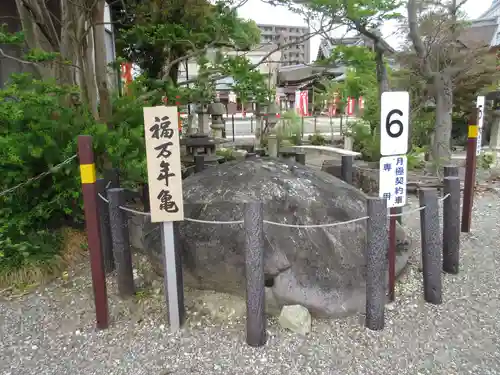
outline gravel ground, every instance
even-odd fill
[[[500,315],[499,311],[500,263],[500,206],[499,195],[494,191],[485,191],[476,199],[472,233],[462,236],[461,273],[457,276],[444,275],[444,303],[438,307],[423,302],[418,248],[409,267],[397,286],[397,301],[387,308],[386,329],[380,333],[364,329],[362,316],[330,321],[313,320],[313,332],[305,338],[281,329],[275,319],[270,319],[268,344],[262,348],[249,348],[244,341],[244,321],[241,317],[244,303],[228,298],[220,309],[211,309],[195,291],[188,291],[186,296],[190,319],[182,331],[174,334],[168,332],[159,282],[139,293],[136,299],[124,302],[117,299],[113,282],[109,283],[112,325],[109,330],[99,332],[94,329],[91,287],[86,266],[72,272],[67,280],[61,280],[24,296],[5,296],[0,301],[2,328],[0,335],[0,374],[11,375],[36,373],[40,375],[87,374],[240,374],[363,374],[447,374],[500,374]],[[418,213],[413,213],[405,219],[418,247]]]

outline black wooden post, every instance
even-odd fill
[[[367,200],[367,213],[369,217],[367,224],[366,263],[367,267],[366,284],[366,315],[365,326],[372,330],[381,330],[384,328],[385,316],[385,302],[386,298],[385,291],[386,275],[388,267],[387,249],[388,245],[387,216],[387,203],[385,199],[370,197]]]
[[[419,196],[420,206],[426,208],[420,211],[421,225],[422,266],[423,270],[423,275],[424,297],[425,301],[434,304],[438,304],[442,303],[442,282],[441,278],[442,262],[442,237],[440,236],[439,213],[437,190],[429,188],[424,188],[419,191]]]
[[[341,172],[342,180],[351,185],[352,185],[353,181],[353,160],[354,160],[353,156],[346,155],[342,155],[341,158]]]
[[[299,164],[305,165],[306,163],[306,154],[304,153],[299,152],[295,153],[295,158],[296,162],[301,163]]]
[[[117,273],[118,292],[122,298],[134,295],[135,289],[133,275],[132,258],[129,240],[128,223],[126,212],[119,207],[125,205],[125,189],[119,188],[108,189],[109,207],[113,250]]]
[[[453,165],[446,165],[448,166],[444,166],[444,177],[459,177],[458,171],[459,173],[459,169],[457,166]]]
[[[106,188],[108,189],[113,188],[119,188],[120,186],[119,168],[112,168],[112,169],[106,170],[104,173],[104,179],[108,181],[107,182]]]
[[[109,207],[108,202],[104,199],[107,199],[106,187],[108,183],[106,179],[96,179],[96,186],[98,195],[97,199],[97,203],[99,215],[100,232],[101,246],[103,255],[104,267],[106,274],[114,271],[115,267],[111,234],[110,224]]]
[[[199,173],[203,171],[204,169],[204,155],[196,155],[194,156],[195,168],[195,173]]]
[[[451,194],[443,202],[443,271],[452,274],[457,274],[459,271],[459,259],[460,237],[460,179],[457,177],[444,177],[444,195]]]
[[[146,212],[150,212],[150,204],[149,189],[149,185],[148,183],[144,183],[142,186],[141,196],[141,200],[143,204],[145,213]]]
[[[245,265],[247,306],[246,335],[246,340],[248,345],[256,347],[265,345],[266,341],[265,293],[264,262],[264,242],[263,219],[263,204],[260,202],[250,202],[245,204],[244,218],[245,240]]]

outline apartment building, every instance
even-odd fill
[[[287,44],[295,42],[295,43],[282,50],[281,61],[282,66],[302,64],[310,62],[310,40],[303,40],[304,36],[309,33],[309,28],[304,26],[269,25],[263,24],[257,24],[261,31],[261,44]]]

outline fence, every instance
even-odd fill
[[[389,241],[388,229],[388,217],[401,217],[420,211],[421,225],[422,255],[424,290],[424,299],[429,303],[438,304],[442,302],[441,270],[450,273],[458,273],[460,224],[460,180],[454,176],[446,176],[443,197],[438,199],[438,190],[434,188],[421,189],[419,193],[420,208],[393,215],[389,214],[385,200],[375,197],[367,197],[366,216],[342,222],[309,225],[291,224],[269,221],[264,218],[264,208],[262,202],[246,202],[243,219],[235,221],[209,221],[186,217],[184,220],[209,225],[241,225],[245,233],[245,259],[247,312],[246,341],[250,346],[260,346],[265,344],[266,325],[264,291],[264,226],[269,225],[307,229],[333,227],[363,221],[367,221],[366,264],[366,326],[373,330],[383,329],[385,321],[384,313],[386,301],[386,275],[388,268],[387,250]],[[99,191],[100,205],[106,218],[106,205],[111,219],[108,227],[103,231],[104,259],[114,257],[116,264],[118,287],[120,295],[125,297],[134,294],[131,251],[127,231],[127,216],[123,213],[128,212],[139,215],[150,216],[149,212],[137,211],[125,205],[126,196],[131,193],[121,188],[112,188]],[[352,157],[343,157],[342,177],[345,182],[352,182]],[[205,168],[202,156],[198,156],[196,164],[191,168],[197,174]],[[443,230],[441,234],[439,214],[439,202],[443,202]],[[295,155],[295,160],[305,164],[304,154]],[[446,174],[454,174],[457,167],[449,167]],[[184,316],[183,306],[179,306],[178,316]],[[178,285],[180,291],[184,286]]]
[[[445,167],[443,198],[438,198],[437,188],[426,188],[419,191],[420,207],[414,210],[389,215],[385,199],[374,197],[367,197],[366,215],[349,221],[309,225],[289,224],[265,220],[263,202],[246,202],[243,219],[236,221],[208,221],[190,218],[184,220],[210,225],[242,225],[245,232],[245,260],[247,309],[246,342],[252,346],[265,345],[266,335],[264,261],[264,225],[269,225],[308,229],[333,227],[361,221],[367,221],[366,260],[366,311],[365,326],[373,330],[382,330],[385,324],[386,284],[385,280],[388,267],[387,253],[389,238],[387,227],[389,217],[400,217],[420,211],[424,298],[427,303],[438,304],[442,303],[442,271],[456,275],[459,269],[460,213],[460,182],[457,167]],[[126,212],[149,216],[149,201],[146,188],[141,193],[121,188],[117,169],[107,171],[103,179],[96,179],[91,137],[81,135],[78,141],[80,165],[85,205],[85,215],[89,246],[95,302],[97,327],[103,329],[109,326],[105,275],[116,270],[119,294],[124,298],[134,294],[135,290]],[[352,184],[353,162],[352,156],[342,156],[342,180]],[[127,207],[125,203],[129,197],[138,197],[142,199],[146,211],[138,211]],[[195,164],[183,172],[190,173],[200,173],[206,168],[203,157],[199,155],[195,159]],[[169,311],[169,319],[175,314],[182,319],[184,315],[184,302],[182,292],[179,297],[178,311]],[[27,183],[54,171],[60,166],[72,161],[77,156],[73,156],[46,173],[31,179]],[[443,227],[440,233],[439,201],[443,202]],[[305,165],[305,154],[297,153],[294,160]],[[182,278],[177,278],[178,289],[183,291]],[[20,184],[0,194],[5,195],[24,184]]]
[[[356,118],[317,116],[303,116],[298,121],[298,125],[302,138],[318,133],[329,136],[343,134],[343,131],[347,129],[347,121],[356,121]],[[234,142],[237,139],[249,137],[255,134],[258,119],[254,116],[244,117],[237,117],[229,116],[225,119],[225,123],[223,133],[223,137]],[[266,119],[264,116],[263,121],[263,127],[266,128]],[[285,121],[283,118],[278,120],[278,123]]]

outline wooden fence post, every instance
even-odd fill
[[[471,115],[469,119],[468,136],[466,154],[466,171],[464,183],[463,202],[462,210],[461,231],[466,233],[470,232],[471,224],[473,203],[476,179],[476,155],[478,131],[477,121],[475,116]]]
[[[88,244],[90,255],[91,271],[96,314],[96,324],[98,329],[106,329],[109,325],[108,305],[105,274],[100,236],[100,229],[97,200],[96,174],[91,136],[82,135],[78,137],[78,151],[82,188]]]
[[[98,194],[97,203],[99,212],[100,234],[105,273],[109,273],[115,270],[115,267],[112,242],[110,225],[109,208],[108,202],[103,199],[107,199],[107,187],[108,181],[105,179],[97,179],[96,184]]]
[[[448,166],[444,166],[444,177],[459,177],[459,169],[457,166],[453,165],[446,165]]]
[[[205,167],[204,162],[204,155],[194,155],[195,168],[195,173],[199,173],[203,171]]]
[[[383,330],[385,321],[385,305],[386,297],[385,293],[386,277],[388,266],[387,250],[388,246],[387,215],[387,203],[385,199],[370,197],[367,200],[367,214],[369,217],[367,223],[366,264],[367,275],[366,276],[366,313],[365,326],[372,330]]]
[[[299,152],[295,153],[295,161],[303,165],[307,164],[306,163],[306,154],[304,153]]]
[[[150,212],[150,204],[149,189],[149,185],[147,182],[142,185],[141,194],[141,200],[143,204],[144,210],[146,212]]]
[[[442,268],[445,273],[456,274],[459,272],[459,259],[460,237],[460,179],[457,177],[450,177],[444,177],[444,195],[450,194],[450,196],[444,200],[443,205],[443,259]]]
[[[263,204],[260,202],[250,202],[245,204],[244,215],[245,243],[245,266],[247,306],[246,329],[246,340],[248,345],[256,347],[265,345],[266,341],[265,293],[264,260],[264,242],[263,219]]]
[[[341,174],[342,180],[351,185],[352,185],[353,181],[353,156],[346,155],[342,155],[341,158]]]
[[[117,168],[112,168],[110,169],[105,171],[104,174],[104,178],[107,182],[107,188],[116,188],[120,187],[120,178],[119,169]]]
[[[428,188],[422,188],[419,192],[420,207],[426,206],[420,211],[421,227],[422,263],[423,272],[424,301],[434,304],[438,304],[442,303],[442,281],[441,277],[442,263],[442,237],[440,236],[439,211],[438,198],[436,189]]]
[[[129,240],[128,223],[127,213],[119,207],[125,205],[125,189],[119,188],[108,189],[109,207],[113,250],[117,273],[117,280],[119,295],[123,298],[131,296],[135,294],[135,288],[133,274],[132,258]]]

